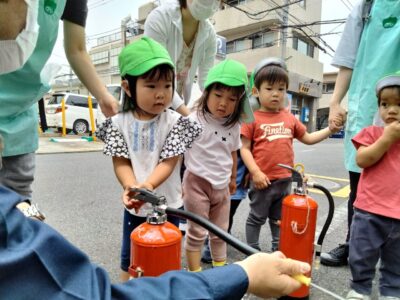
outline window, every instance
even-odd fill
[[[301,37],[294,37],[293,40],[293,49],[295,49],[301,53],[310,57],[314,57],[314,46],[308,41],[305,38]]]
[[[274,43],[274,33],[272,32],[265,32],[267,33],[262,33],[255,36],[253,40],[253,48],[257,48],[268,47],[272,46]]]
[[[229,0],[225,2],[229,5],[227,6],[234,6],[246,3],[246,0]]]
[[[115,99],[120,99],[121,87],[122,86],[108,86],[107,89],[110,93],[111,94],[112,94]]]
[[[335,85],[335,83],[333,82],[329,83],[324,83],[323,86],[323,93],[325,94],[329,94],[333,93]]]
[[[91,56],[93,64],[96,65],[106,63],[110,62],[109,61],[109,52],[107,51],[101,51],[103,52],[92,53]]]
[[[63,98],[66,95],[62,94],[55,94],[57,95],[53,95],[49,101],[48,104],[61,104],[61,102]]]
[[[88,108],[88,97],[84,96],[70,95],[66,103],[67,104],[75,106],[83,107]],[[94,109],[97,108],[97,103],[96,99],[92,97],[92,106]]]
[[[238,40],[230,42],[227,43],[227,48],[226,50],[227,54],[241,51],[249,49],[248,43],[246,43],[247,39],[246,40],[242,39],[243,40]]]
[[[112,48],[110,51],[110,68],[112,73],[114,74],[118,74],[119,72],[118,57],[120,53],[122,48],[120,47],[116,47],[118,48]]]

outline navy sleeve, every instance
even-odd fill
[[[127,300],[132,299],[132,290],[134,290],[135,299],[157,300],[160,299],[193,299],[216,300],[241,300],[248,288],[248,278],[243,268],[236,264],[232,264],[227,266],[211,269],[198,273],[192,273],[185,271],[171,271],[157,278],[143,278],[132,280],[126,283],[113,286],[113,299]]]
[[[64,11],[64,12],[61,18],[62,20],[66,20],[79,25],[85,28],[88,11],[87,4],[87,0],[66,0],[66,5]]]
[[[170,299],[241,299],[248,288],[248,279],[246,273],[240,266],[235,264],[224,267],[216,268],[199,273],[191,273],[184,271],[173,271],[156,278],[145,277],[129,281],[123,284],[112,284],[105,270],[91,263],[87,255],[70,243],[61,235],[45,223],[25,217],[15,206],[23,199],[11,190],[0,186],[0,295],[7,295],[7,299],[31,299],[32,295],[40,295],[40,299],[82,299],[101,300]]]

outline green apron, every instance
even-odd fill
[[[3,151],[3,156],[13,156],[23,154],[31,153],[37,150],[38,146],[38,117],[37,102],[50,88],[47,82],[42,82],[40,74],[45,64],[50,56],[57,39],[58,31],[58,26],[66,4],[66,0],[39,0],[39,10],[38,14],[39,34],[37,44],[31,56],[21,69],[0,76],[0,134],[4,137],[5,147]]]
[[[365,26],[362,34],[350,85],[348,93],[348,119],[346,125],[346,129],[344,142],[345,148],[345,165],[347,170],[355,172],[362,172],[356,163],[356,150],[351,140],[361,129],[371,125],[378,107],[377,98],[375,92],[375,87],[378,80],[385,75],[400,70],[400,0],[374,0],[371,12],[371,16]]]

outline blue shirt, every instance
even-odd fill
[[[27,218],[14,206],[23,200],[18,194],[0,185],[0,294],[3,299],[32,299],[32,295],[40,295],[41,299],[134,299],[241,299],[248,288],[248,278],[244,270],[238,265],[233,264],[225,267],[216,268],[199,273],[191,273],[183,271],[172,271],[156,278],[145,277],[138,279],[131,280],[123,284],[112,284],[105,270],[91,263],[87,255],[74,246],[48,225],[42,222]]]

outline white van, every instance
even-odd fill
[[[49,127],[56,127],[60,132],[62,129],[62,113],[61,102],[64,97],[65,108],[66,126],[67,132],[72,130],[76,134],[84,134],[91,131],[90,116],[88,105],[88,95],[84,95],[68,93],[54,93],[46,106],[46,119]],[[93,116],[96,119],[98,108],[97,110],[98,104],[95,98],[92,97]]]
[[[125,93],[120,84],[109,84],[105,86],[107,89],[114,98],[118,100],[119,104],[119,111],[121,111],[123,104],[125,96]],[[97,111],[96,124],[98,126],[104,122],[106,118],[102,112],[101,111],[100,106]]]

